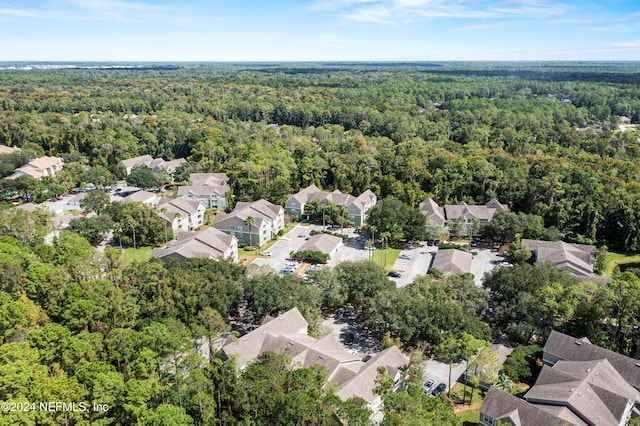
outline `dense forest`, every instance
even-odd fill
[[[438,202],[480,204],[495,198],[508,205],[520,227],[568,241],[590,243],[628,251],[640,250],[640,75],[631,64],[448,64],[289,64],[197,65],[134,69],[0,70],[0,144],[21,147],[21,152],[0,157],[0,175],[6,176],[27,159],[46,154],[65,157],[66,166],[56,179],[1,181],[2,193],[40,194],[43,198],[91,183],[107,186],[121,177],[117,162],[143,154],[170,159],[185,157],[189,163],[176,171],[175,180],[186,181],[190,172],[224,172],[229,175],[235,201],[266,199],[282,205],[290,194],[310,184],[357,195],[370,188],[380,199],[373,218],[382,230],[404,206],[415,207],[428,196]],[[322,387],[326,373],[318,368],[290,370],[286,359],[268,353],[238,376],[233,361],[202,357],[201,349],[231,335],[231,322],[258,324],[263,318],[297,306],[309,323],[311,333],[320,336],[322,313],[350,304],[358,313],[358,323],[383,345],[399,344],[443,356],[470,341],[488,341],[497,330],[512,341],[525,344],[558,329],[631,356],[640,355],[640,279],[633,271],[619,274],[605,287],[582,282],[548,264],[498,268],[485,277],[485,289],[476,287],[471,276],[441,277],[435,272],[397,289],[382,270],[370,262],[341,264],[317,274],[307,282],[274,274],[248,276],[244,267],[223,262],[196,260],[165,264],[155,261],[128,264],[114,247],[95,252],[77,221],[69,230],[57,232],[52,245],[43,243],[52,226],[51,218],[41,212],[17,211],[6,201],[0,223],[0,401],[86,401],[109,405],[109,411],[5,413],[1,418],[7,424],[227,425],[318,424],[366,425],[370,414],[362,400],[340,401],[332,387]],[[440,399],[426,397],[418,374],[398,393],[384,392],[385,377],[380,377],[386,424],[457,424],[451,407]],[[140,207],[114,207],[94,196],[92,211],[110,216],[96,221],[109,226],[129,216],[155,235],[138,234],[139,242],[162,243],[167,237],[155,216]],[[120,239],[129,244],[127,229],[120,229]]]
[[[80,70],[3,71],[0,86],[0,143],[54,155],[73,156],[69,159],[114,171],[119,160],[145,154],[168,159],[184,157],[191,161],[191,169],[207,172],[228,172],[238,200],[268,199],[281,205],[288,195],[312,183],[326,189],[357,194],[370,187],[381,199],[392,195],[414,207],[428,195],[440,204],[460,202],[483,203],[495,197],[515,211],[543,216],[546,228],[556,227],[567,241],[604,242],[610,247],[634,251],[640,247],[640,227],[638,183],[640,148],[635,130],[619,131],[620,116],[640,123],[640,89],[635,67],[615,64],[526,66],[504,65],[500,67],[451,65],[443,66],[351,66],[338,64],[331,66],[185,66],[175,70]]]

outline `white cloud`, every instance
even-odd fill
[[[151,10],[158,9],[159,7],[145,3],[121,1],[105,0],[73,0],[71,3],[83,8],[104,11],[127,10]]]
[[[311,10],[328,11],[339,11],[347,9],[354,5],[370,3],[379,3],[379,0],[316,0],[311,6]]]
[[[621,47],[632,48],[636,48],[640,47],[640,40],[631,40],[631,41],[612,43],[611,44],[612,46]]]
[[[546,0],[505,0],[498,2],[492,2],[472,0],[318,0],[313,4],[312,9],[337,13],[346,18],[352,20],[390,24],[402,22],[409,18],[418,16],[432,18],[440,17],[457,18],[502,18],[548,16],[557,16],[566,13],[567,8],[563,5]]]
[[[39,15],[37,11],[24,9],[1,8],[0,9],[0,15],[8,16],[21,17],[38,17]]]
[[[489,25],[481,24],[477,24],[479,25],[472,25],[460,27],[456,28],[456,30],[461,31],[471,31],[481,29],[487,29],[492,27]]]

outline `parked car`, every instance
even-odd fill
[[[401,276],[401,274],[395,271],[390,271],[388,274],[388,276],[395,278],[400,278]]]
[[[510,263],[505,261],[501,261],[503,262],[499,262],[498,266],[503,267],[511,267],[514,265]]]
[[[399,260],[400,259],[410,260],[412,258],[408,255],[406,254],[402,254],[399,256]]]
[[[344,309],[343,314],[346,318],[353,318],[355,315],[355,310],[353,307],[349,306]]]
[[[437,396],[439,395],[446,390],[446,386],[444,383],[440,383],[435,387],[431,393],[433,396]]]
[[[279,272],[284,275],[289,275],[293,274],[294,271],[291,269],[283,269]]]
[[[428,379],[423,386],[423,388],[424,392],[428,394],[432,389],[435,383],[435,380],[433,379]]]
[[[352,333],[348,333],[345,338],[345,344],[350,346],[353,344],[355,337],[356,336]]]
[[[263,256],[267,256],[270,257],[272,256],[272,252],[268,251],[265,251],[261,252],[262,257]]]

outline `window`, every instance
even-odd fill
[[[240,224],[237,228],[237,229],[239,232],[243,231],[243,226],[240,226]]]
[[[234,231],[235,230],[235,226],[233,225],[231,225],[230,228],[231,231]]]
[[[494,419],[491,417],[483,413],[481,413],[480,416],[480,423],[487,425],[494,425]]]

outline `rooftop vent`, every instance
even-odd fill
[[[321,355],[318,357],[321,359],[325,359],[325,357]]]
[[[636,367],[640,367],[640,363],[636,363],[635,365]]]
[[[583,342],[577,341],[576,340],[575,344],[580,346],[582,343]]]

